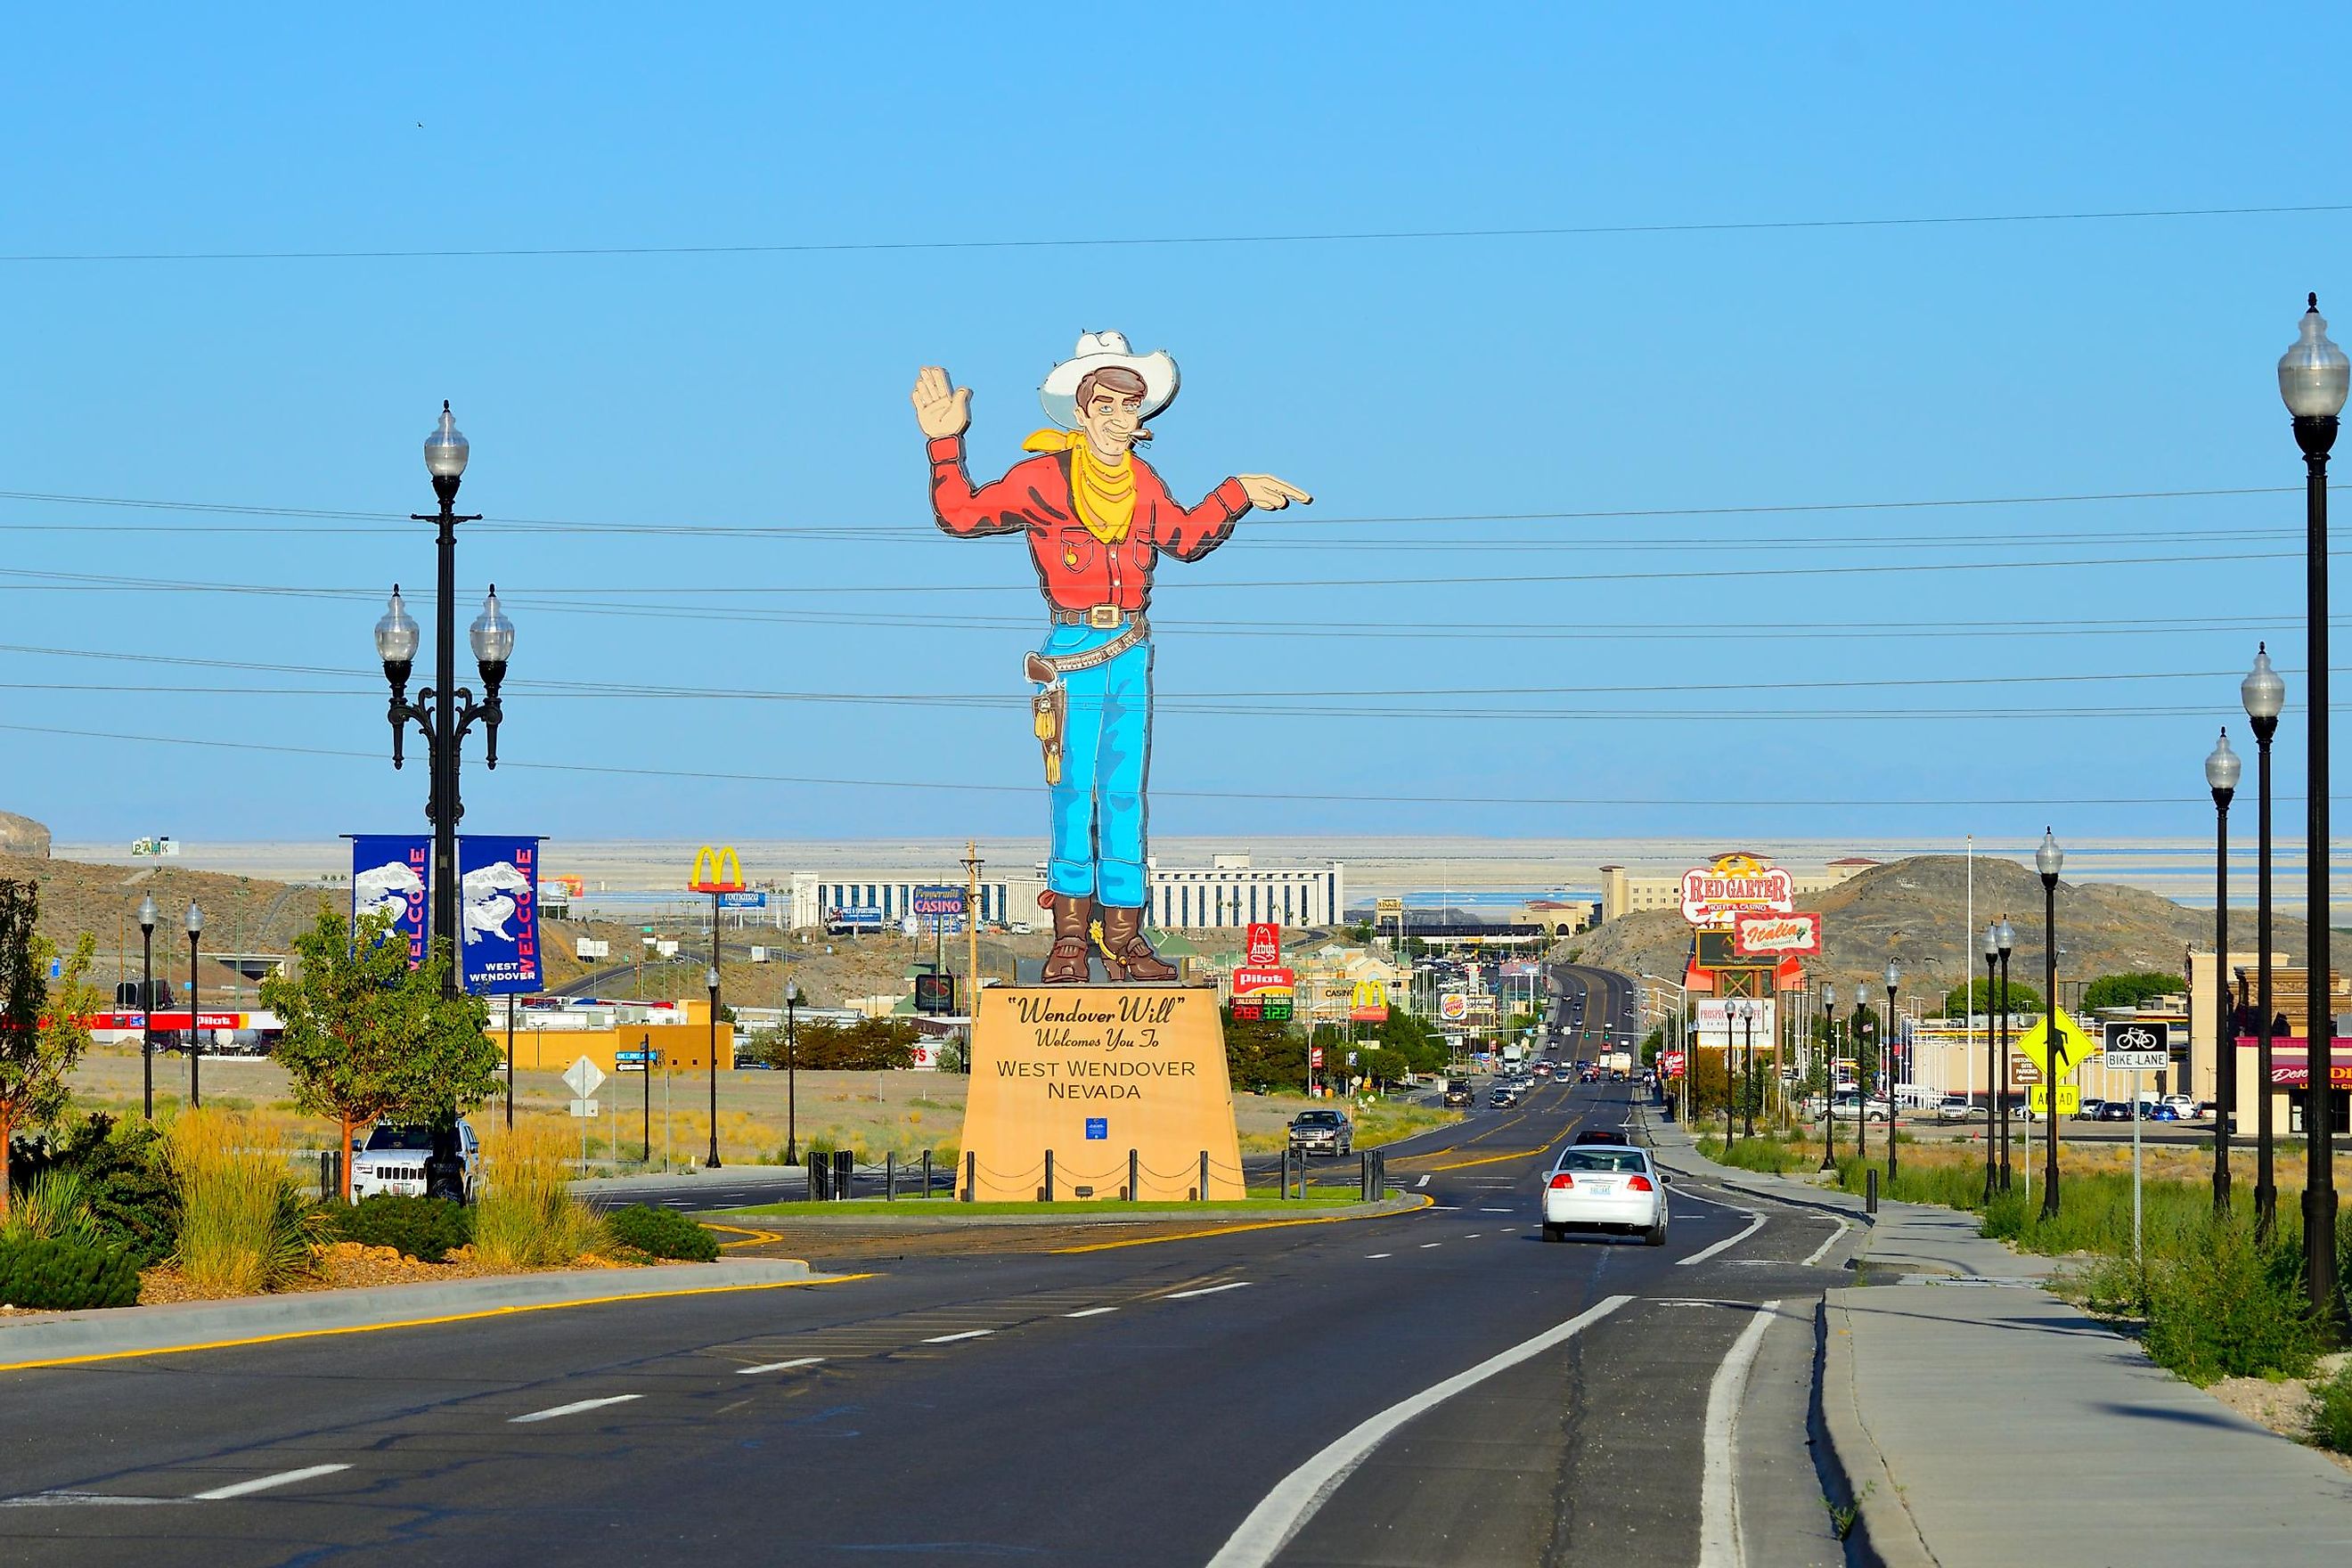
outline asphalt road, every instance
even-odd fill
[[[667,1299],[0,1375],[0,1560],[10,1563],[312,1564],[950,1563],[1003,1558],[1075,1564],[1835,1563],[1802,1434],[1814,1299],[1839,1280],[1840,1222],[1689,1182],[1676,1185],[1670,1244],[1541,1242],[1533,1226],[1536,1176],[1573,1126],[1626,1121],[1632,1087],[1554,1087],[1391,1150],[1391,1182],[1435,1200],[1411,1215],[1223,1230],[1200,1237],[1052,1255],[928,1257],[837,1285]]]

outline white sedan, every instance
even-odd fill
[[[1591,1229],[1618,1234],[1640,1234],[1647,1245],[1659,1247],[1666,1242],[1669,1214],[1664,1187],[1668,1179],[1653,1164],[1647,1150],[1622,1145],[1581,1145],[1567,1147],[1545,1179],[1541,1198],[1541,1229],[1544,1241],[1559,1241],[1573,1229]]]

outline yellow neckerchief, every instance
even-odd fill
[[[1082,432],[1039,430],[1024,440],[1023,450],[1045,452],[1066,451],[1071,455],[1069,472],[1073,503],[1079,518],[1089,532],[1104,544],[1117,544],[1125,539],[1131,525],[1135,497],[1134,464],[1131,453],[1124,453],[1114,462],[1106,462],[1097,455]]]

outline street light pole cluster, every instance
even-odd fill
[[[468,631],[485,693],[478,703],[470,689],[456,686],[456,528],[480,516],[457,514],[454,505],[470,454],[446,400],[437,426],[423,445],[425,459],[438,504],[436,513],[410,515],[438,525],[434,684],[410,699],[407,690],[421,637],[396,583],[373,636],[390,690],[388,710],[394,767],[404,766],[405,730],[413,722],[426,742],[429,779],[425,814],[434,834],[429,940],[446,946],[444,995],[457,996],[462,984],[457,830],[463,815],[459,782],[463,739],[478,721],[486,730],[486,763],[494,771],[502,711],[499,692],[513,648],[516,629],[501,610],[494,584]],[[428,1192],[446,1192],[463,1182],[453,1117],[434,1128],[434,1148],[426,1163]]]
[[[387,717],[393,731],[393,765],[404,766],[405,729],[413,722],[425,742],[430,776],[425,815],[434,830],[434,861],[431,883],[431,938],[450,944],[445,994],[455,995],[459,986],[458,879],[455,835],[463,815],[459,779],[463,739],[478,721],[486,729],[486,764],[495,771],[502,709],[499,693],[512,651],[516,628],[502,612],[494,584],[468,632],[485,692],[478,703],[470,689],[455,686],[456,526],[480,517],[455,513],[455,502],[469,457],[469,446],[445,402],[438,426],[424,444],[425,458],[439,505],[435,514],[412,514],[412,520],[437,523],[436,683],[409,699],[407,689],[420,640],[419,626],[407,611],[397,584],[374,629],[374,643],[391,691]]]

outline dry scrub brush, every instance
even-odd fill
[[[513,1268],[552,1267],[571,1263],[601,1244],[604,1229],[592,1210],[571,1194],[569,1184],[576,1146],[566,1124],[541,1118],[525,1118],[511,1130],[495,1129],[484,1142],[483,1170],[477,1200],[474,1254],[477,1260],[489,1267]]]
[[[215,1110],[190,1110],[178,1114],[168,1129],[168,1160],[182,1207],[181,1231],[174,1259],[188,1282],[206,1291],[248,1294],[278,1289],[313,1267],[320,1230],[296,1184],[289,1178],[270,1131],[247,1114]]]

